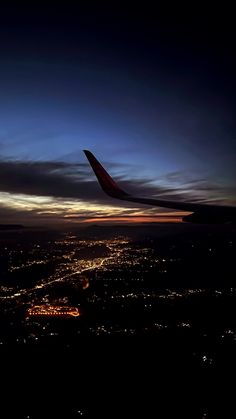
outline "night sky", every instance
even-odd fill
[[[96,9],[91,6],[91,11],[72,8],[1,8],[0,21],[0,223],[46,224],[93,221],[99,218],[111,220],[153,220],[153,215],[163,214],[163,209],[147,207],[112,200],[101,191],[82,151],[89,148],[127,191],[150,196],[161,195],[163,199],[192,200],[190,201],[236,205],[236,122],[235,115],[236,101],[234,25],[230,10],[225,14],[189,13],[187,18],[180,13],[174,17],[147,8],[131,11],[105,8]]]

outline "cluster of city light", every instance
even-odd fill
[[[80,312],[78,308],[76,307],[61,306],[51,305],[37,305],[32,307],[27,310],[27,315],[31,317],[34,316],[41,316],[64,317],[68,317],[73,316],[71,317],[76,317],[80,316]]]
[[[33,261],[26,263],[23,264],[18,266],[12,266],[9,270],[9,272],[13,272],[13,271],[22,269],[30,267],[34,265],[38,265],[45,264],[48,262],[44,260],[33,260]]]
[[[133,328],[129,328],[125,327],[125,328],[117,326],[115,327],[111,325],[105,325],[101,324],[96,327],[90,327],[89,329],[91,334],[99,335],[103,335],[107,334],[108,335],[121,334],[132,335],[136,333],[136,330]]]
[[[46,259],[42,260],[42,249],[39,250],[41,256],[39,260],[30,261],[25,263],[22,267],[28,267],[34,264],[38,264],[47,263],[53,256],[61,262],[56,265],[54,273],[50,276],[40,281],[32,288],[19,289],[13,293],[10,289],[4,292],[5,295],[1,295],[0,299],[11,299],[18,298],[24,295],[31,295],[41,289],[48,287],[57,282],[76,281],[81,282],[81,288],[86,289],[89,285],[89,281],[81,281],[81,275],[87,271],[108,271],[116,266],[117,271],[126,268],[132,272],[134,266],[136,272],[139,264],[143,275],[144,271],[144,267],[142,262],[147,263],[150,259],[149,253],[153,252],[147,247],[143,249],[137,248],[134,252],[130,253],[130,239],[124,236],[120,236],[110,239],[98,240],[94,239],[90,240],[78,239],[73,234],[68,234],[63,239],[52,242],[58,246],[66,245],[67,252],[63,248],[63,255],[59,256],[51,255],[50,259]],[[171,299],[180,298],[188,295],[202,292],[204,290],[198,289],[192,289],[179,292],[172,290],[166,290],[164,294],[147,292],[114,294],[109,298],[114,299],[136,299],[140,298],[144,299],[155,298]],[[94,257],[89,255],[89,247],[104,245],[107,249],[107,255],[100,257]],[[77,251],[86,248],[88,249],[88,259],[80,259],[76,256],[75,249],[75,243]],[[166,261],[164,258],[162,262]],[[154,263],[152,258],[152,264]]]
[[[161,294],[158,292],[143,292],[145,291],[135,292],[123,293],[121,294],[117,293],[110,296],[110,299],[116,300],[129,299],[144,299],[142,300],[151,299],[171,299],[187,297],[187,296],[202,293],[205,291],[202,289],[188,289],[183,291],[182,293],[172,290],[166,290],[166,294]],[[96,299],[96,295],[94,295],[93,298],[95,297]]]
[[[84,247],[88,248],[99,244],[105,245],[109,251],[108,255],[101,258],[79,259],[75,256],[75,251],[68,249],[68,252],[61,256],[52,255],[49,259],[27,262],[19,268],[29,267],[36,263],[36,264],[47,263],[53,258],[59,260],[63,258],[63,260],[67,260],[67,264],[63,262],[58,264],[54,273],[45,279],[42,279],[40,283],[31,288],[24,288],[20,289],[16,292],[3,295],[0,296],[1,300],[13,299],[27,295],[31,295],[38,290],[48,287],[57,282],[64,282],[73,279],[74,275],[79,275],[87,271],[97,270],[101,269],[106,270],[106,264],[111,263],[119,257],[126,249],[123,245],[128,243],[129,239],[122,237],[117,237],[113,239],[103,240],[91,240],[87,241],[83,240],[77,240],[76,243],[78,247],[77,250]],[[63,245],[66,240],[69,246],[70,237],[67,235],[65,239],[57,241],[57,245]],[[82,288],[84,289],[88,288],[89,284],[88,282],[82,282]],[[73,236],[70,243],[74,250],[75,241],[75,237]],[[41,248],[38,244],[36,248]],[[9,288],[7,292],[11,291]]]

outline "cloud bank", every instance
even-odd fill
[[[100,188],[88,164],[77,164],[60,161],[30,161],[6,160],[2,158],[0,162],[0,216],[1,222],[25,222],[38,223],[60,222],[76,219],[83,220],[101,217],[129,217],[152,216],[156,214],[166,212],[158,208],[152,208],[126,202],[116,201],[106,196]],[[168,173],[157,181],[140,177],[133,180],[127,180],[130,175],[131,168],[124,165],[105,164],[111,173],[115,170],[118,175],[114,177],[124,189],[132,193],[150,197],[160,196],[164,199],[188,200],[196,202],[214,202],[234,204],[235,190],[226,188],[222,185],[211,182],[207,179],[193,179],[188,174],[181,172]]]

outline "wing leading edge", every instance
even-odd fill
[[[96,176],[101,187],[105,193],[113,198],[143,204],[190,212],[193,213],[182,218],[184,219],[182,220],[199,223],[235,223],[236,219],[236,207],[213,205],[201,204],[186,202],[181,202],[158,199],[144,197],[134,196],[122,190],[116,182],[112,178],[103,167],[91,152],[87,150],[83,150]]]

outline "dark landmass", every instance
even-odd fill
[[[234,408],[230,392],[230,378],[235,373],[236,327],[235,307],[236,303],[236,267],[235,263],[236,231],[233,226],[194,226],[187,224],[160,224],[136,226],[95,226],[81,229],[76,226],[68,231],[55,230],[35,231],[25,230],[16,234],[6,231],[0,241],[0,321],[0,348],[8,358],[7,373],[1,378],[19,393],[17,408],[19,413],[22,402],[22,417],[27,417],[26,411],[36,418],[44,415],[44,406],[48,403],[47,412],[53,417],[79,417],[78,411],[82,411],[84,417],[95,417],[98,413],[105,417],[123,417],[125,412],[131,417],[140,413],[145,417],[152,417],[152,411],[159,412],[159,417],[182,417],[201,418],[232,417],[229,412]],[[49,304],[79,308],[81,316],[73,318],[42,318],[26,317],[30,307]],[[25,391],[34,403],[31,409],[25,410],[24,396]],[[25,377],[21,392],[18,377]],[[227,390],[227,399],[222,398],[222,387]],[[43,394],[42,405],[37,402],[39,394]],[[112,406],[110,410],[108,399]]]
[[[0,230],[14,230],[23,229],[26,227],[20,224],[0,224]]]

